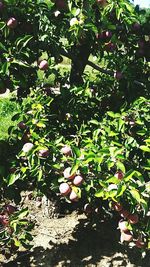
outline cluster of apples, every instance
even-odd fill
[[[30,134],[28,132],[23,136],[23,140],[26,141],[27,141],[23,146],[22,150],[24,153],[28,153],[34,146],[34,144],[30,142],[29,141]],[[43,158],[47,158],[49,155],[49,151],[46,147],[45,149],[40,149],[38,152],[38,156]],[[21,120],[18,124],[18,126],[21,130],[25,130],[27,129],[27,125],[22,121]]]
[[[46,147],[45,149],[40,149],[38,152],[38,156],[43,158],[47,158],[49,155],[49,151]],[[26,142],[23,146],[22,150],[24,153],[28,153],[34,146],[34,144],[29,142],[27,144]]]
[[[80,175],[76,175],[76,173],[72,174],[71,173],[71,167],[69,167],[65,169],[63,173],[65,179],[69,180],[68,181],[60,184],[59,188],[60,194],[64,196],[68,196],[71,201],[78,201],[79,199],[78,195],[74,189],[74,187],[78,187],[82,184],[84,180],[82,176]]]
[[[9,216],[11,215],[17,210],[16,207],[10,204],[8,204],[4,206],[3,210],[0,215],[0,224],[5,227],[9,226]]]
[[[134,240],[133,234],[128,228],[128,224],[134,225],[138,223],[139,222],[139,218],[138,214],[134,213],[133,214],[128,211],[129,210],[124,209],[121,203],[114,202],[112,206],[118,212],[122,218],[119,222],[118,227],[120,230],[121,236],[120,238],[121,242],[125,242],[123,241],[129,242],[133,241],[135,242],[135,246],[139,248],[143,248],[145,244],[142,240],[141,238]]]
[[[82,175],[74,173],[72,175],[71,171],[71,167],[67,167],[64,171],[63,174],[64,178],[68,181],[67,182],[61,183],[59,187],[59,192],[60,190],[61,195],[69,197],[70,200],[73,201],[78,201],[79,199],[78,195],[75,189],[76,188],[80,186],[81,186],[84,181]],[[71,156],[72,152],[72,151],[70,147],[71,146],[65,145],[66,146],[62,147],[61,152],[63,154],[66,156]]]

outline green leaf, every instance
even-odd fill
[[[20,178],[20,174],[14,174],[16,173],[12,174],[11,174],[8,179],[8,186],[12,185],[13,184]]]
[[[21,46],[21,48],[26,46],[28,42],[32,39],[33,39],[33,36],[29,35],[24,36],[22,39],[22,37],[17,39],[16,41],[16,45],[18,48],[20,44]]]
[[[43,174],[42,168],[41,170],[40,168],[38,175],[38,182],[41,181]]]
[[[145,152],[146,152],[150,153],[150,148],[147,146],[142,145],[141,147],[140,145],[140,149],[144,151]]]
[[[130,170],[125,174],[124,179],[124,181],[127,182],[134,176],[135,172],[136,171]]]
[[[74,166],[72,167],[71,171],[71,175],[75,173],[76,173],[76,172],[78,169],[80,165],[80,161],[76,161]]]
[[[104,197],[104,193],[103,189],[98,190],[95,194],[95,198],[96,197],[100,198],[98,197]]]
[[[18,219],[22,219],[27,216],[29,212],[28,209],[29,208],[24,208],[26,209],[23,209],[19,212],[18,217]]]
[[[106,182],[107,183],[111,183],[116,184],[120,183],[119,179],[113,176],[114,177],[109,178]]]
[[[141,199],[141,197],[138,190],[136,189],[132,189],[131,188],[130,193],[135,200],[139,203],[140,203]]]
[[[117,7],[116,12],[117,20],[119,20],[122,13],[123,13],[123,9],[121,8],[118,9]]]
[[[99,125],[99,122],[98,121],[93,119],[92,121],[91,119],[89,123],[96,125]]]
[[[121,185],[118,187],[117,196],[118,197],[122,196],[126,189],[126,185]]]
[[[121,170],[124,174],[126,172],[124,164],[121,162],[119,160],[116,164],[118,170]]]

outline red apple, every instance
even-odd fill
[[[121,232],[127,232],[128,230],[127,226],[128,222],[123,220],[120,220],[118,226]]]
[[[108,31],[105,32],[105,37],[107,38],[111,38],[112,36],[112,32]]]
[[[122,209],[123,210],[119,211],[120,216],[126,219],[126,217],[127,219],[130,214],[127,210]]]
[[[58,9],[66,9],[67,5],[65,0],[55,0],[56,5]]]
[[[59,190],[60,192],[63,196],[67,196],[70,192],[71,190],[70,186],[66,183],[62,183],[61,185],[60,183]]]
[[[79,198],[78,197],[78,196],[75,191],[72,190],[70,194],[69,199],[74,202],[77,202]]]
[[[133,24],[133,30],[135,31],[139,31],[141,29],[141,25],[140,24],[136,22],[136,23]]]
[[[135,241],[135,246],[138,248],[142,248],[146,245],[145,244],[141,239],[139,239]]]
[[[69,147],[71,146],[65,145],[64,148],[63,146],[61,150],[60,150],[62,154],[64,154],[66,156],[70,156],[72,152],[71,148]]]
[[[135,224],[138,223],[139,219],[139,218],[138,214],[130,214],[128,217],[128,219],[131,224]]]
[[[0,215],[0,223],[4,226],[8,226],[9,222],[9,220],[7,216],[5,215]]]
[[[32,149],[34,145],[31,143],[26,143],[25,145],[24,143],[23,149],[22,147],[23,152],[27,153]]]
[[[124,208],[123,207],[120,203],[114,202],[112,205],[115,210],[119,212],[120,211]]]
[[[124,175],[122,171],[117,171],[114,176],[118,179],[121,180],[123,179]]]
[[[133,239],[132,233],[129,231],[125,231],[127,232],[121,232],[121,242],[127,241],[125,242],[131,242]]]
[[[96,0],[97,4],[103,7],[105,7],[107,4],[107,0]]]
[[[114,78],[118,79],[116,80],[121,80],[123,78],[123,74],[119,71],[115,71],[117,72],[114,72]]]
[[[25,132],[23,135],[22,140],[23,142],[28,143],[30,139],[31,135],[29,132]]]
[[[16,207],[10,204],[9,204],[5,206],[5,211],[10,215],[12,214],[16,211]]]
[[[7,24],[8,28],[13,29],[15,29],[16,28],[18,23],[16,19],[13,17],[12,17],[8,19]]]
[[[10,173],[15,173],[17,169],[16,167],[11,167],[9,170]]]
[[[105,43],[105,47],[106,51],[111,52],[112,52],[116,49],[116,45],[114,43],[110,42],[106,44]]]
[[[49,66],[47,60],[41,60],[38,65],[40,70],[44,70],[43,71],[47,70]]]
[[[42,149],[38,151],[39,158],[40,157],[41,157],[45,158],[49,156],[49,150],[47,149]]]
[[[75,173],[71,175],[71,167],[69,167],[65,169],[63,173],[65,178],[69,179],[73,179],[75,177]]]
[[[77,186],[80,186],[83,182],[83,177],[79,175],[75,176],[75,177],[73,181],[73,184]]]
[[[21,129],[26,129],[27,125],[26,127],[26,124],[22,121],[18,123],[18,127]]]

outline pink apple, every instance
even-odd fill
[[[75,191],[72,190],[70,194],[69,199],[74,202],[77,202],[79,198],[78,197],[78,196]]]
[[[45,158],[49,156],[49,150],[47,149],[42,149],[38,151],[39,158],[40,157],[41,157]]]
[[[8,28],[13,29],[15,29],[16,28],[18,23],[16,19],[13,17],[12,17],[8,19],[7,24]]]
[[[71,148],[69,147],[71,146],[65,145],[64,148],[63,146],[61,150],[60,150],[62,154],[64,154],[66,156],[70,156],[72,152]]]
[[[79,175],[75,176],[75,177],[73,181],[73,184],[77,186],[80,186],[83,182],[83,177]]]
[[[61,185],[60,183],[59,189],[60,193],[64,196],[68,195],[69,194],[71,190],[70,186],[66,183],[62,183]]]
[[[138,214],[130,214],[128,217],[129,222],[132,224],[137,224],[139,220],[139,218]]]
[[[127,226],[128,222],[123,220],[120,220],[118,226],[121,232],[124,232],[128,231],[128,227]]]
[[[48,69],[49,66],[47,60],[41,60],[38,65],[40,70],[44,70],[44,71]]]
[[[23,152],[27,153],[32,149],[34,145],[31,143],[26,143],[25,145],[24,143],[23,149],[22,147]]]
[[[125,231],[127,232],[121,232],[121,242],[127,241],[125,242],[131,242],[133,239],[132,233],[129,231]]]
[[[105,37],[107,38],[111,38],[112,36],[112,32],[108,31],[105,32]]]
[[[65,169],[63,173],[64,174],[64,178],[71,179],[73,179],[75,177],[75,173],[71,175],[71,167],[69,167]]]

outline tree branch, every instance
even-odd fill
[[[112,76],[112,77],[114,76],[114,72],[109,70],[106,70],[100,67],[96,64],[88,60],[87,65],[91,66],[92,68],[96,69],[96,70],[108,75]],[[70,53],[69,52],[64,50],[65,49],[61,49],[61,51],[60,51],[62,55],[72,60],[75,60],[75,56],[74,56]],[[141,86],[145,88],[145,85],[142,83],[136,80],[132,81],[136,84]]]

